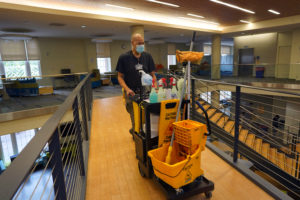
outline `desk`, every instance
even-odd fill
[[[80,80],[79,76],[81,75],[71,74],[62,74],[61,76],[53,77],[52,76],[52,81],[53,89],[56,89],[56,86],[55,81],[58,80],[63,80],[64,82],[73,82],[75,84],[75,88],[76,86],[80,81]],[[68,78],[68,81],[67,80]]]

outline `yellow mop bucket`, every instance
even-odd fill
[[[173,150],[171,156],[171,161],[169,165],[165,161],[168,151],[169,143],[165,143],[162,147],[149,151],[148,154],[151,159],[155,175],[168,184],[174,188],[179,188],[192,182],[198,177],[203,174],[203,170],[200,168],[201,164],[201,153],[204,149],[206,141],[206,137],[205,133],[207,132],[206,125],[195,121],[189,120],[182,120],[184,121],[175,122],[173,123],[175,131],[175,141],[173,146]],[[186,146],[189,150],[189,153],[186,152]]]
[[[165,161],[168,151],[169,144],[164,144],[162,147],[149,151],[148,154],[151,159],[155,175],[169,185],[176,189],[188,184],[194,181],[195,179],[203,174],[203,170],[200,168],[201,162],[201,149],[199,146],[193,154],[186,157],[180,156],[179,149],[179,145],[174,141],[173,149],[171,157],[171,164],[167,164]]]

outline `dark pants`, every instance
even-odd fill
[[[132,100],[129,99],[127,95],[125,95],[125,100],[126,104],[125,102],[126,109],[130,116],[132,125],[132,130],[134,131],[135,124],[134,120],[134,116],[133,105]]]

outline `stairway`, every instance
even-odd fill
[[[261,138],[257,137],[256,135],[240,125],[239,128],[239,141],[245,144],[250,148],[254,150],[259,154],[287,173],[295,177],[299,177],[300,159],[296,163],[296,159],[292,158],[283,151],[271,146],[271,144]],[[235,131],[235,121],[231,119],[225,114],[219,110],[213,107],[209,104],[202,100],[199,100],[200,103],[206,111],[211,122],[212,122],[218,126],[223,129],[229,134],[234,137]],[[205,115],[202,110],[198,107],[197,112],[203,116]],[[297,166],[297,172],[295,171]]]

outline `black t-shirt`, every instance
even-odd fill
[[[136,91],[141,85],[141,79],[139,73],[136,69],[136,64],[141,64],[143,68],[144,72],[149,73],[153,72],[155,69],[154,62],[151,55],[147,52],[143,52],[140,57],[141,58],[137,58],[133,55],[132,51],[130,51],[123,54],[119,57],[117,65],[116,70],[117,71],[123,74],[124,74],[124,80],[126,84],[131,90]]]

